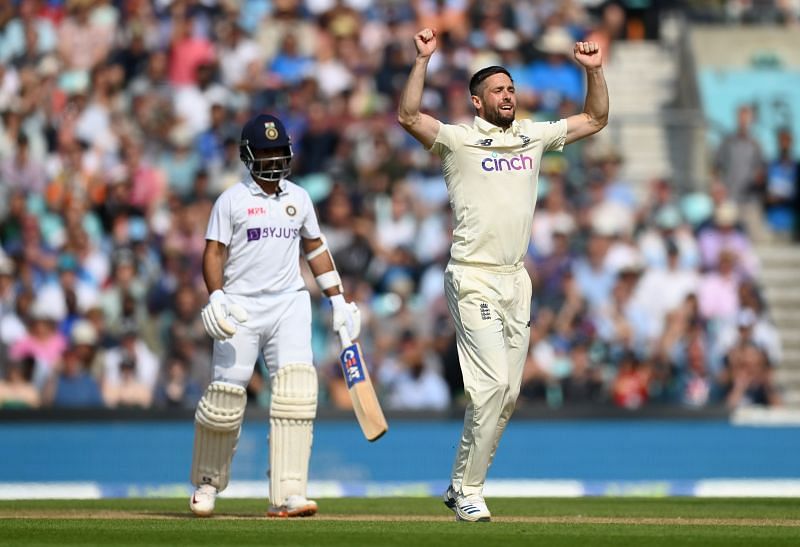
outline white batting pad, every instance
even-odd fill
[[[276,506],[283,505],[290,495],[306,495],[307,479],[312,440],[313,420],[316,414],[318,384],[316,370],[312,365],[296,363],[287,365],[279,369],[272,379],[272,393],[270,413],[270,502]]]
[[[210,384],[199,402],[195,415],[195,434],[191,475],[191,480],[194,485],[209,484],[221,491],[227,486],[230,476],[230,466],[237,444],[246,405],[246,390],[242,387],[231,384],[215,382]]]

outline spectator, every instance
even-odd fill
[[[680,356],[681,366],[675,382],[675,394],[678,401],[683,405],[695,408],[699,408],[705,406],[712,400],[714,385],[709,369],[709,353],[704,340],[698,336],[693,336],[685,346],[684,354]]]
[[[724,392],[725,403],[729,408],[733,408],[749,405],[775,406],[781,404],[781,398],[772,381],[772,373],[765,353],[755,345],[744,342],[730,349],[727,355],[725,368],[720,376],[719,382]]]
[[[634,410],[640,408],[648,401],[651,372],[649,365],[643,362],[632,352],[626,352],[620,362],[618,371],[612,387],[613,400],[616,405],[629,410]]]
[[[546,112],[553,113],[557,111],[562,101],[568,100],[579,104],[583,99],[583,86],[581,74],[577,67],[569,58],[572,54],[574,41],[567,31],[562,27],[554,27],[545,31],[537,44],[537,49],[545,55],[545,59],[532,64],[527,80],[539,91],[542,109]]]
[[[108,407],[115,408],[149,408],[152,402],[153,389],[143,383],[137,378],[136,359],[134,355],[128,353],[120,362],[118,366],[118,382],[103,381],[103,399]]]
[[[737,255],[729,250],[723,250],[719,256],[719,270],[707,273],[702,278],[698,290],[698,298],[700,311],[704,318],[712,320],[727,321],[732,321],[739,307],[738,287],[739,283],[739,277],[735,271]]]
[[[738,218],[738,208],[731,202],[725,202],[717,207],[714,216],[714,226],[701,230],[698,241],[703,269],[712,270],[719,267],[721,251],[726,250],[735,254],[737,258],[737,271],[745,277],[755,277],[758,272],[758,259],[748,238],[737,226]]]
[[[764,160],[761,147],[754,137],[750,134],[750,128],[753,122],[754,114],[752,107],[744,105],[739,107],[737,114],[737,127],[736,132],[726,137],[718,149],[714,164],[715,173],[726,187],[730,199],[737,203],[742,203],[751,199],[753,195],[763,187],[764,177]]]
[[[561,380],[561,390],[564,401],[566,405],[593,403],[601,402],[604,397],[604,383],[602,369],[591,360],[588,340],[580,339],[574,342],[569,352],[570,366],[570,374]]]
[[[156,389],[155,402],[156,406],[167,408],[186,408],[191,409],[195,408],[203,393],[203,387],[189,377],[189,363],[176,354],[167,359],[165,368],[166,376],[158,385]]]
[[[609,302],[615,278],[615,273],[607,264],[606,258],[611,244],[611,238],[604,234],[594,231],[590,235],[586,251],[586,255],[579,258],[574,262],[572,272],[580,292],[586,299],[590,308],[594,309],[602,307]]]
[[[432,361],[434,356],[427,351],[419,337],[412,332],[408,331],[401,336],[399,352],[396,358],[385,361],[380,365],[379,372],[380,381],[387,389],[387,406],[392,409],[401,410],[445,410],[450,403],[449,389],[441,376],[436,370],[439,364]]]
[[[89,408],[98,408],[104,405],[99,385],[88,369],[90,363],[82,360],[75,348],[69,348],[63,353],[63,358],[58,364],[53,375],[44,389],[44,398],[48,405],[56,407]]]
[[[31,356],[21,361],[11,361],[6,364],[4,378],[0,379],[0,409],[14,409],[37,408],[42,404],[39,392],[32,382],[35,361]]]
[[[646,270],[636,288],[632,298],[653,323],[656,332],[663,332],[665,324],[666,316],[676,310],[685,300],[688,295],[697,292],[700,280],[696,270],[680,266],[680,249],[674,241],[668,240],[666,244],[666,269],[653,267]]]
[[[135,387],[134,391],[138,390],[138,384],[144,385],[151,394],[159,375],[159,361],[139,336],[138,328],[132,322],[123,322],[120,331],[120,345],[107,351],[104,365],[103,386],[104,393],[115,393],[119,390]],[[135,385],[132,379],[136,380]],[[112,397],[112,401],[117,399]]]
[[[0,167],[0,179],[11,189],[18,189],[26,192],[43,193],[47,181],[45,171],[41,163],[30,157],[28,137],[24,134],[20,134],[17,139],[16,151],[14,156],[4,161]]]
[[[36,365],[33,378],[36,385],[40,388],[56,369],[67,346],[66,338],[58,331],[57,324],[62,317],[63,309],[56,309],[52,304],[37,297],[30,312],[31,319],[28,333],[16,340],[9,348],[9,358],[16,360],[22,360],[26,358],[34,358]]]
[[[214,62],[216,56],[214,45],[206,38],[195,33],[193,18],[184,14],[176,13],[172,20],[173,25],[169,61],[169,81],[176,86],[182,86],[196,83],[197,68],[204,63]]]
[[[791,131],[785,127],[778,131],[777,137],[778,143],[778,157],[768,164],[767,170],[765,200],[766,220],[775,233],[791,236],[798,221],[794,204],[800,199],[800,165],[794,155],[793,150],[793,139]]]

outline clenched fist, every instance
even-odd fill
[[[588,69],[593,68],[597,68],[602,66],[602,55],[599,45],[595,42],[576,42],[574,49],[574,56],[577,62]]]
[[[437,47],[436,30],[434,29],[425,28],[415,35],[414,39],[418,57],[422,57],[424,58],[429,57],[433,54]]]

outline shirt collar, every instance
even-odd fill
[[[500,132],[504,132],[503,129],[493,124],[482,118],[475,116],[474,119],[474,127],[480,131],[485,133]],[[511,125],[510,130],[513,135],[518,135],[520,130],[520,125],[518,121],[514,120]]]
[[[276,198],[280,195],[286,191],[285,185],[283,180],[278,184],[279,188],[277,194],[267,194],[251,177],[249,180],[245,181],[245,183],[249,191],[254,195],[263,195],[269,198]]]

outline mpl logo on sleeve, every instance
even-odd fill
[[[341,364],[343,372],[348,388],[353,387],[356,383],[364,381],[365,377],[362,363],[354,344],[343,351],[341,358]]]

